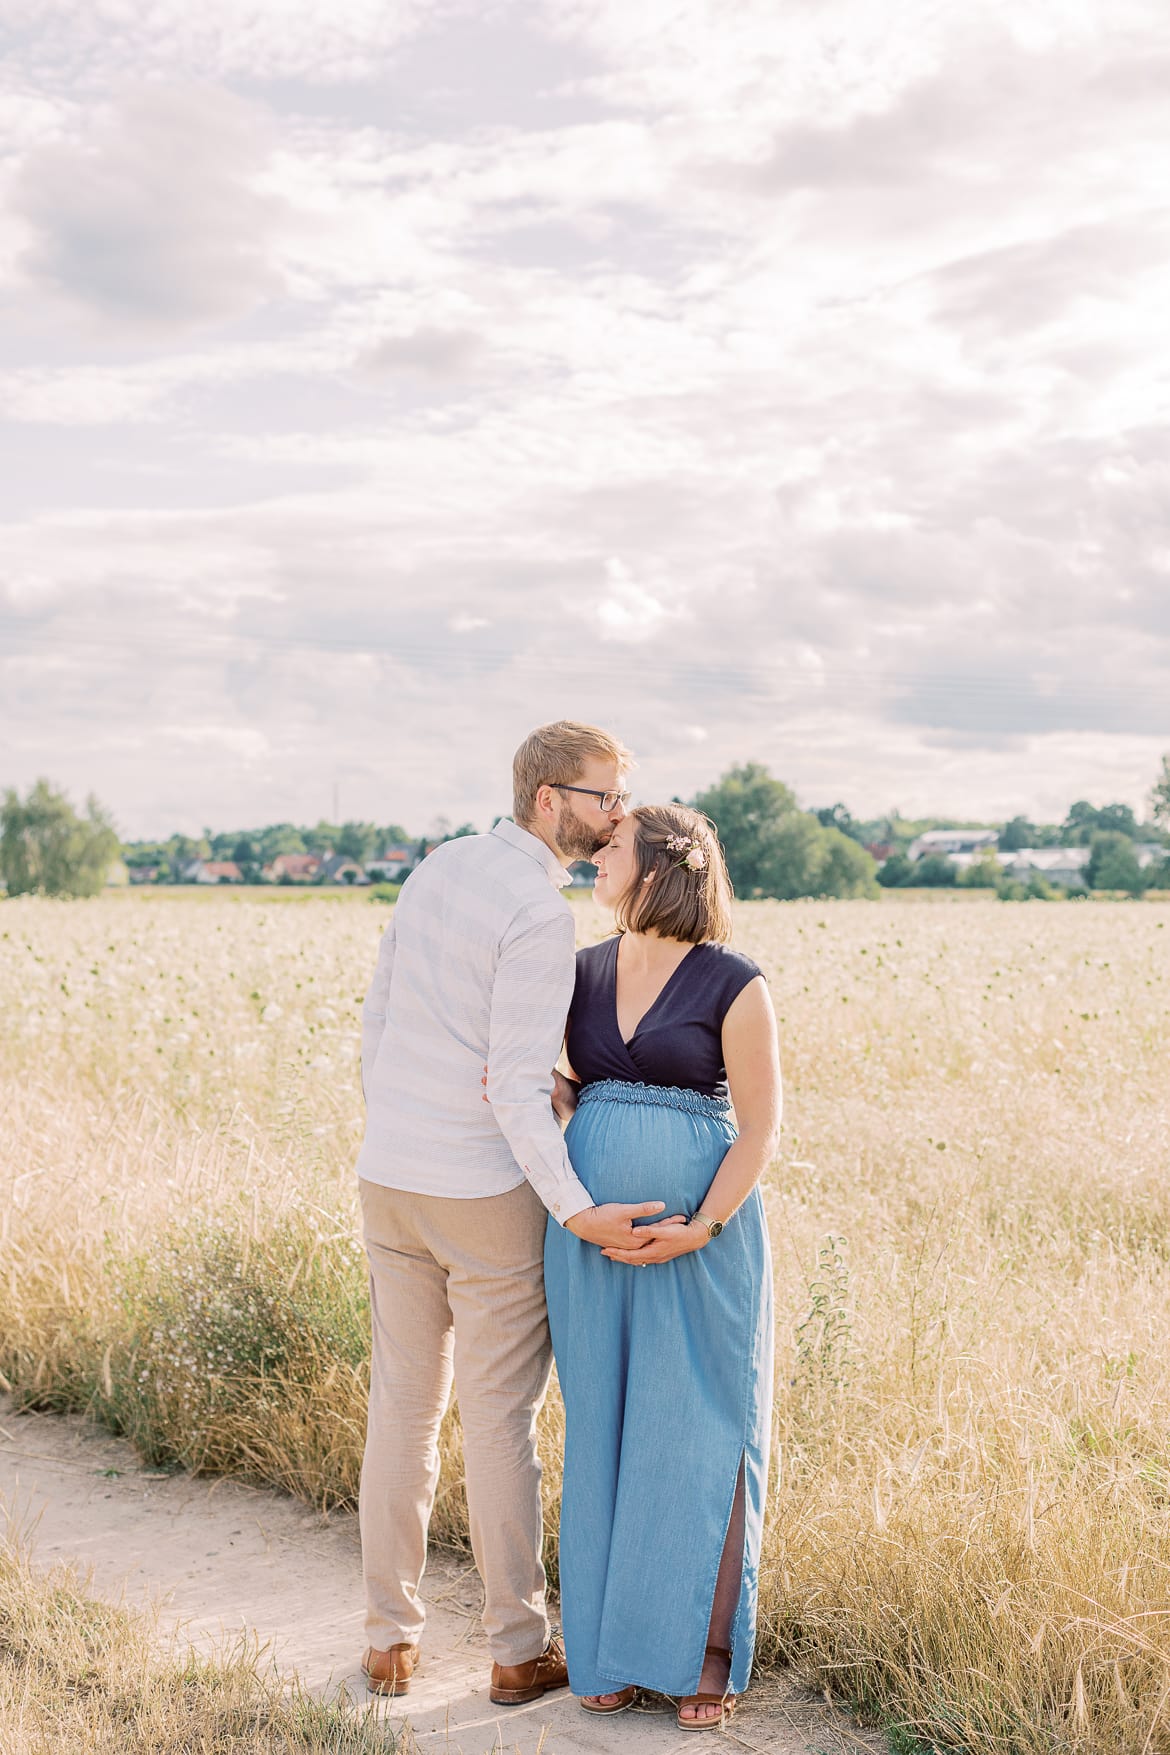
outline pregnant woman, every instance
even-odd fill
[[[548,1227],[545,1268],[550,1325],[567,1418],[560,1544],[562,1612],[571,1687],[588,1711],[612,1713],[632,1704],[639,1685],[679,1698],[678,1726],[696,1732],[726,1724],[749,1680],[754,1646],[758,1575],[767,1474],[772,1374],[771,1263],[758,1180],[776,1148],[780,1111],[780,1080],[774,1016],[759,967],[730,948],[730,889],[721,850],[706,818],[676,805],[638,807],[598,854],[597,899],[615,911],[620,935],[579,952],[567,1052],[581,1086],[566,1138],[573,1165],[596,1203],[660,1198],[670,1219],[646,1222],[648,1245],[639,1251],[601,1251],[556,1225]]]

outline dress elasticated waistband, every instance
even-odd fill
[[[731,1105],[726,1099],[707,1096],[690,1088],[668,1087],[618,1079],[606,1079],[592,1082],[582,1088],[578,1096],[578,1106],[597,1101],[612,1101],[676,1109],[723,1119],[730,1115]]]

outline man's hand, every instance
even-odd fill
[[[652,1230],[634,1225],[634,1219],[656,1216],[664,1211],[665,1203],[660,1201],[633,1204],[611,1203],[583,1210],[572,1216],[564,1227],[582,1240],[594,1244],[605,1251],[613,1249],[636,1253],[639,1249],[643,1230]],[[685,1217],[678,1215],[679,1222],[685,1223]],[[660,1221],[665,1224],[675,1221]]]

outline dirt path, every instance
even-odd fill
[[[40,1564],[67,1560],[91,1572],[93,1590],[109,1600],[160,1602],[166,1625],[179,1625],[194,1642],[216,1644],[246,1628],[270,1643],[276,1664],[322,1692],[345,1687],[360,1701],[368,1698],[357,1667],[361,1649],[361,1575],[356,1520],[348,1513],[325,1519],[286,1497],[227,1481],[158,1474],[141,1466],[129,1446],[80,1419],[14,1414],[0,1405],[0,1500]],[[478,1755],[493,1749],[544,1755],[695,1755],[695,1737],[679,1732],[668,1704],[656,1700],[612,1720],[587,1718],[567,1691],[526,1707],[496,1709],[488,1699],[489,1659],[479,1624],[480,1589],[474,1569],[460,1557],[438,1552],[429,1563],[425,1590],[429,1616],[422,1664],[407,1702],[378,1704],[376,1710],[397,1722],[409,1718],[421,1750]],[[844,1717],[781,1678],[755,1684],[720,1745],[779,1755],[881,1755],[885,1739],[853,1729]]]

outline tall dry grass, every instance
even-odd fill
[[[242,1641],[217,1654],[197,1654],[185,1646],[160,1640],[156,1616],[99,1602],[73,1570],[35,1571],[12,1536],[0,1553],[0,1745],[7,1755],[197,1755],[412,1755],[417,1747],[409,1731],[397,1735],[378,1718],[340,1699],[329,1702],[310,1696],[295,1682],[281,1681],[260,1647]]]
[[[779,1367],[775,1472],[762,1577],[761,1661],[788,1659],[927,1742],[993,1751],[1144,1755],[1170,1750],[1170,923],[1166,906],[1115,904],[917,909],[886,902],[826,905],[746,904],[737,911],[737,943],[766,967],[782,1028],[788,1131],[765,1187],[776,1261]],[[7,1144],[0,1252],[0,1369],[18,1392],[46,1406],[87,1407],[134,1436],[148,1455],[275,1481],[321,1504],[351,1499],[357,1480],[365,1391],[364,1289],[351,1178],[361,1122],[355,1018],[385,916],[378,910],[131,898],[83,904],[9,903],[0,908],[0,1028]],[[452,1423],[436,1524],[441,1536],[460,1540],[466,1524]],[[544,1426],[550,1512],[559,1486],[555,1397]],[[602,916],[583,909],[583,942],[605,930]]]

